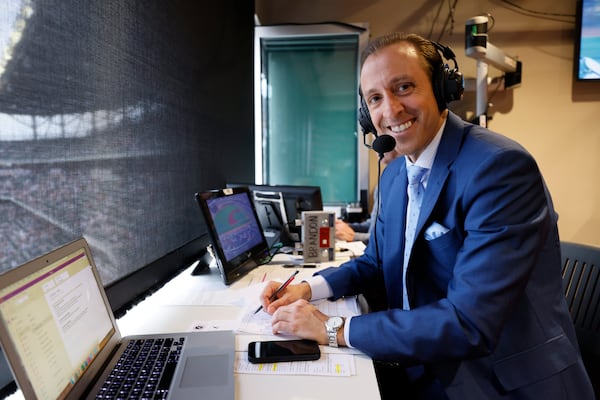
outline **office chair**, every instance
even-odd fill
[[[583,360],[595,390],[596,397],[600,399],[600,248],[575,243],[561,242],[562,266],[563,285],[566,299],[577,333],[577,337]]]

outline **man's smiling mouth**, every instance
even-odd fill
[[[390,126],[389,128],[392,132],[396,133],[400,133],[411,127],[413,123],[413,120],[409,120],[409,121],[399,125]]]

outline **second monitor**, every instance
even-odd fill
[[[253,192],[256,209],[266,236],[270,236],[274,231],[280,233],[279,241],[288,246],[301,241],[301,227],[296,224],[296,220],[300,220],[303,211],[318,211],[323,209],[322,194],[319,186],[299,185],[264,185],[250,184],[228,183],[227,187],[233,187],[246,186]]]

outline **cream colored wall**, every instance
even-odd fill
[[[496,18],[496,33],[490,31],[490,41],[506,53],[518,57],[523,63],[522,83],[520,87],[490,95],[490,128],[517,140],[534,155],[543,173],[559,214],[559,228],[562,240],[577,242],[600,246],[600,123],[600,85],[574,88],[572,77],[573,55],[573,23],[542,21],[514,14],[514,18],[526,18],[531,30],[527,32],[508,32],[501,29],[503,21]],[[257,14],[263,24],[293,22],[312,22],[332,21],[369,23],[373,37],[395,30],[412,31],[424,35],[428,33],[431,7],[422,9],[423,18],[403,19],[401,15],[386,10],[398,9],[398,2],[393,0],[329,0],[256,0]],[[474,78],[476,74],[476,61],[464,55],[464,21],[458,21],[454,34],[443,36],[442,41],[454,49],[461,70],[466,78]],[[499,10],[495,1],[468,0],[459,2],[459,6],[480,7],[474,13],[483,11],[493,13],[497,11],[506,17],[506,9]],[[475,109],[474,92],[467,92],[463,101],[451,107],[465,118],[470,118]],[[501,72],[490,67],[489,77],[500,76]],[[373,177],[376,164],[372,162],[370,174]],[[543,29],[535,29],[538,23],[543,25]]]
[[[600,102],[575,102],[571,100],[573,46],[570,38],[537,46],[517,46],[507,49],[519,55],[524,67],[522,87],[513,90],[514,104],[509,113],[496,115],[490,123],[490,128],[514,138],[528,149],[535,157],[543,173],[559,214],[559,230],[563,240],[600,245],[600,168],[600,130],[598,122],[600,115]]]

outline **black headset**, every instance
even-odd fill
[[[452,69],[446,64],[442,63],[433,70],[432,83],[435,98],[440,111],[444,110],[449,102],[461,99],[464,91],[464,82],[462,73],[459,71],[454,52],[448,47],[434,41],[430,41],[442,57],[453,62],[454,66]],[[363,132],[363,141],[366,146],[373,149],[381,154],[376,147],[378,136],[376,129],[371,118],[365,101],[360,91],[360,106],[358,112],[358,120]],[[368,145],[366,141],[366,136],[371,132],[376,138],[372,145]],[[383,152],[391,151],[392,147]]]

